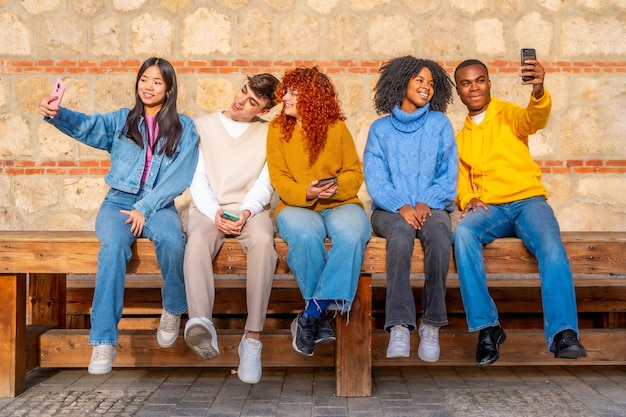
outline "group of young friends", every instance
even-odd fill
[[[333,315],[349,313],[357,287],[364,250],[373,232],[386,239],[387,286],[384,329],[390,334],[386,357],[410,357],[410,331],[417,329],[420,339],[418,355],[425,362],[436,362],[440,356],[439,328],[448,324],[445,296],[450,255],[453,247],[469,331],[478,333],[476,366],[493,364],[506,337],[488,287],[481,248],[499,237],[518,236],[539,262],[546,343],[557,359],[587,356],[579,340],[574,284],[556,219],[548,203],[539,168],[531,158],[527,137],[547,125],[552,100],[544,85],[545,70],[537,60],[528,60],[521,68],[533,90],[526,108],[492,97],[488,69],[480,60],[463,60],[454,71],[454,80],[434,61],[404,55],[384,63],[374,90],[374,108],[382,117],[371,123],[362,165],[331,79],[315,67],[300,67],[287,71],[281,81],[269,73],[249,76],[226,110],[190,118],[177,112],[177,81],[174,67],[165,59],[153,57],[144,62],[137,73],[134,108],[91,116],[51,104],[56,97],[44,97],[37,108],[47,122],[80,142],[111,153],[111,168],[104,178],[110,188],[96,218],[96,235],[101,242],[88,343],[94,346],[88,371],[93,374],[109,373],[116,357],[117,327],[122,315],[126,268],[134,241],[140,236],[152,239],[164,280],[162,291],[163,310],[156,338],[162,348],[172,347],[179,334],[181,315],[188,312],[183,339],[199,358],[206,360],[219,355],[218,337],[212,319],[215,291],[212,261],[227,236],[235,237],[247,255],[247,320],[238,350],[240,361],[237,374],[244,383],[257,384],[262,375],[260,336],[264,325],[277,258],[274,243],[275,228],[288,245],[287,262],[296,279],[304,300],[304,307],[291,324],[294,350],[311,357],[317,345],[334,341]],[[419,327],[410,278],[411,258],[416,237],[424,248],[425,278]],[[456,138],[446,112],[455,88],[469,114]],[[192,200],[185,232],[173,200],[189,187]],[[357,194],[364,180],[372,202],[371,223]],[[452,231],[450,214],[456,206],[461,212],[461,221]],[[281,101],[280,113],[269,122],[262,118]]]

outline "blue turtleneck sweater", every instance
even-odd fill
[[[364,154],[364,171],[367,190],[373,201],[371,209],[381,209],[391,212],[398,212],[403,205],[407,204],[413,207],[420,201],[433,209],[452,211],[457,189],[458,167],[458,154],[453,129],[447,116],[440,112],[430,110],[430,103],[412,113],[406,113],[397,105],[388,116],[375,120],[370,127]]]

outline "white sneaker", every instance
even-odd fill
[[[261,358],[262,344],[259,340],[248,338],[244,335],[242,338],[238,348],[238,352],[240,359],[239,366],[237,370],[237,375],[241,381],[250,384],[255,384],[260,381],[262,370]]]
[[[172,346],[175,342],[179,334],[180,326],[180,315],[174,315],[167,312],[163,310],[160,321],[159,327],[157,331],[157,341],[159,345],[163,348],[168,348]]]
[[[184,332],[184,338],[186,343],[196,354],[200,359],[204,360],[213,358],[219,355],[216,330],[212,322],[208,318],[201,317],[197,318],[192,318],[187,321]]]
[[[426,362],[436,362],[439,358],[440,353],[439,338],[439,328],[434,326],[422,323],[419,327],[420,344],[418,350],[418,355],[420,359]]]
[[[88,367],[88,372],[91,374],[104,374],[109,373],[112,369],[112,363],[116,358],[116,347],[112,345],[95,345],[93,349],[92,354],[91,360]]]
[[[390,333],[390,337],[388,347],[386,353],[386,358],[410,357],[410,333],[408,328],[402,325],[394,325],[391,329]]]

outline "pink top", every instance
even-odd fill
[[[141,181],[143,183],[145,183],[152,162],[153,156],[153,151],[152,149],[157,137],[158,137],[159,131],[158,125],[154,123],[154,116],[145,115],[145,119],[148,130],[149,144],[146,154],[146,159],[142,176]]]

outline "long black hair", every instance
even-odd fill
[[[375,111],[379,114],[383,114],[390,113],[394,107],[402,102],[406,95],[408,83],[413,77],[417,76],[424,67],[428,68],[432,73],[434,85],[434,93],[430,103],[430,109],[436,111],[445,112],[448,105],[452,103],[454,86],[449,76],[441,66],[432,60],[425,59],[421,59],[411,56],[405,56],[392,59],[383,65],[380,70],[380,76],[374,89],[375,93],[374,102]]]
[[[135,106],[130,112],[126,120],[125,127],[126,136],[142,148],[144,147],[143,137],[139,129],[139,122],[144,114],[144,105],[140,98],[138,90],[138,84],[141,77],[148,68],[155,65],[159,68],[167,91],[163,105],[157,114],[154,121],[159,127],[159,138],[154,142],[153,151],[157,154],[165,153],[166,156],[171,157],[175,151],[182,135],[182,125],[179,119],[176,105],[177,101],[177,83],[176,74],[174,69],[170,62],[162,58],[151,57],[142,64],[138,72],[135,85]]]

